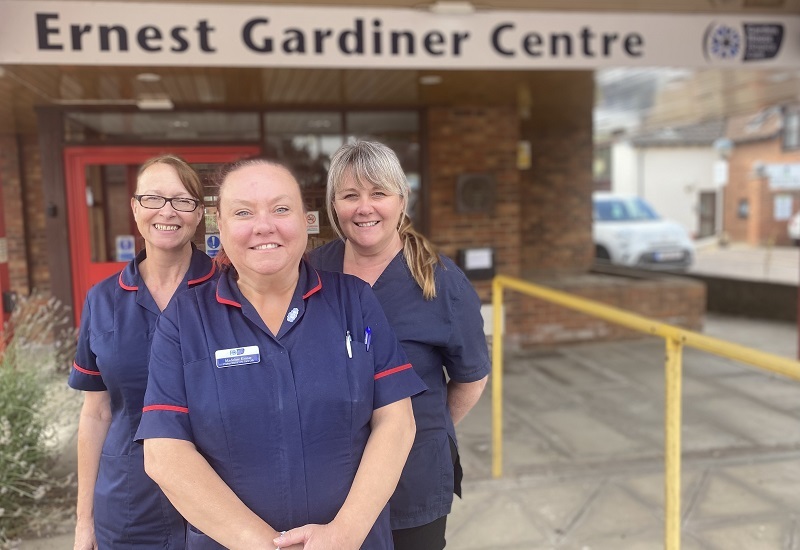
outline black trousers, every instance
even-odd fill
[[[445,535],[447,515],[427,524],[412,528],[393,530],[392,532],[395,550],[443,550],[446,545]],[[449,439],[451,455],[454,469],[454,493],[461,498],[461,482],[463,475],[457,448],[453,440]]]
[[[447,515],[432,522],[421,526],[405,529],[393,530],[392,533],[395,550],[440,550],[444,549],[446,544],[445,537]]]

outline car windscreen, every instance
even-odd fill
[[[637,198],[624,199],[616,198],[610,199],[594,199],[594,219],[600,221],[631,221],[658,220],[659,217],[649,204],[641,199]]]

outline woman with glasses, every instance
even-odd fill
[[[185,549],[185,522],[158,487],[144,472],[142,446],[133,439],[141,417],[148,372],[150,345],[157,318],[176,293],[209,280],[215,272],[209,257],[195,248],[191,240],[203,216],[203,190],[198,175],[185,161],[170,154],[147,160],[139,170],[136,191],[130,203],[137,226],[146,246],[121,272],[100,282],[90,289],[83,307],[76,357],[68,385],[85,392],[78,433],[78,482],[77,521],[74,546],[75,550],[134,548]]]

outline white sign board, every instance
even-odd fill
[[[427,9],[285,5],[220,3],[151,3],[95,1],[0,0],[0,65],[25,64],[119,66],[180,66],[435,69],[481,70],[584,69],[624,66],[797,68],[800,64],[800,16],[703,13],[682,14],[648,13],[513,11],[485,10],[459,15],[433,13]]]
[[[116,248],[115,259],[118,262],[127,262],[133,260],[135,257],[135,239],[133,235],[117,235],[115,241]]]
[[[791,195],[781,195],[783,194],[774,196],[774,220],[779,221],[784,221],[789,219],[793,212],[793,199]]]
[[[492,258],[492,248],[478,248],[466,250],[464,260],[464,270],[476,270],[491,269],[493,265]]]
[[[800,163],[795,164],[766,164],[763,169],[765,174],[769,180],[769,187],[773,190],[795,190],[800,189]]]
[[[213,258],[218,254],[221,246],[221,242],[218,234],[206,234],[205,239],[205,250],[207,255]]]
[[[306,214],[307,230],[307,234],[319,234],[320,230],[319,217],[319,211],[308,211]]]

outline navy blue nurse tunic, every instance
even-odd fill
[[[109,391],[112,421],[103,446],[94,496],[94,523],[98,546],[102,549],[156,548],[183,549],[185,545],[185,522],[166,498],[160,489],[144,472],[142,446],[134,443],[134,436],[140,420],[147,379],[151,340],[160,311],[142,279],[138,267],[146,256],[143,250],[123,271],[98,283],[89,290],[82,312],[76,357],[68,382],[72,388],[87,391]],[[175,295],[210,279],[214,276],[214,266],[207,255],[193,248],[190,266]]]
[[[239,290],[233,269],[222,272],[216,284],[204,285],[177,298],[160,317],[154,339],[145,407],[136,439],[171,438],[191,441],[221,478],[251,510],[277,530],[287,530],[310,523],[326,524],[333,520],[349,492],[369,436],[372,411],[425,390],[398,343],[370,287],[357,278],[341,274],[318,272],[302,261],[298,285],[278,334],[274,337],[256,311]],[[385,507],[361,548],[373,550],[392,549],[388,511]],[[188,549],[222,547],[190,524],[187,536]],[[370,345],[365,341],[368,326],[372,335]]]
[[[417,429],[415,441],[396,490],[390,501],[392,529],[405,529],[424,525],[448,514],[451,509],[454,490],[460,495],[460,468],[455,472],[450,439],[455,449],[456,433],[447,405],[446,371],[450,379],[465,383],[477,381],[488,375],[491,368],[480,309],[480,301],[473,287],[462,271],[449,258],[439,255],[443,263],[435,268],[436,296],[435,300],[425,300],[421,289],[414,280],[401,251],[392,260],[372,287],[390,323],[416,371],[429,390],[414,397],[412,401]],[[310,252],[309,259],[316,268],[339,272],[343,271],[344,241],[336,240]]]

